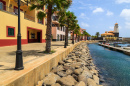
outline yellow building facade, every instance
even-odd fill
[[[16,45],[17,43],[18,24],[18,9],[17,2],[13,0],[0,0],[0,46],[5,46]],[[37,14],[39,10],[35,10],[37,9],[31,11],[29,10],[29,6],[28,6],[23,2],[25,1],[21,1],[21,5],[20,10],[21,10],[20,14],[21,24],[21,38],[22,44],[26,44],[35,42],[39,42],[41,43],[45,42],[46,35],[46,31],[45,18],[42,19],[44,20],[40,20],[37,18]],[[42,10],[45,10],[45,8],[44,6]]]

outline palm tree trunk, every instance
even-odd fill
[[[75,42],[77,42],[77,33],[76,36]]]
[[[65,41],[64,48],[68,47],[67,46],[67,28],[66,26],[65,37]]]
[[[79,36],[78,34],[78,43],[80,41]]]
[[[48,8],[47,19],[47,23],[46,36],[46,52],[49,53],[51,52],[51,36],[52,22],[52,5],[49,5]]]
[[[66,41],[67,47],[68,45],[68,33],[69,21],[68,23],[68,27],[66,29],[66,39],[67,37]]]
[[[72,44],[74,44],[74,32],[73,30],[72,40]]]

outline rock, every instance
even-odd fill
[[[78,81],[78,75],[72,74],[73,78],[77,81]]]
[[[56,84],[50,85],[53,86],[62,86],[58,83],[54,83]]]
[[[74,72],[70,69],[69,69],[65,71],[67,72],[65,73],[68,75],[70,75]]]
[[[83,69],[81,68],[77,69],[76,70],[75,68],[74,73],[78,75],[82,73]]]
[[[75,60],[78,62],[82,62],[82,59],[77,58],[79,59]]]
[[[66,72],[62,71],[58,71],[57,73],[60,77],[64,77],[67,76]]]
[[[82,81],[81,81],[74,86],[86,86],[84,82]]]
[[[72,76],[68,75],[67,77],[62,77],[62,78],[57,80],[57,83],[60,83],[61,85],[70,86],[74,86],[77,82]]]
[[[48,74],[43,80],[43,84],[50,85],[55,84],[56,80],[60,79],[61,78],[57,75],[51,72],[51,73]]]
[[[81,68],[80,67],[80,66],[76,66],[75,69]]]
[[[62,61],[61,61],[57,64],[62,65],[66,63]]]
[[[87,77],[83,75],[79,75],[78,77],[78,81],[83,81],[86,85],[87,83]]]
[[[73,63],[72,62],[71,67],[75,68],[76,66],[80,66],[81,68],[82,64],[81,62],[75,62],[77,63]]]
[[[55,73],[59,71],[65,70],[63,67],[63,65],[59,65],[59,66],[52,69],[53,70],[51,71]]]
[[[96,83],[99,84],[99,77],[98,77],[95,75],[93,75],[93,78]]]
[[[92,78],[92,73],[88,70],[84,70],[81,75],[86,76],[88,78]]]
[[[73,62],[72,59],[69,59],[64,62],[68,63],[72,63]]]
[[[81,52],[75,52],[75,56],[79,56]]]
[[[98,86],[94,80],[90,78],[88,78],[87,81],[87,86]]]

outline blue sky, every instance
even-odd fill
[[[95,35],[96,32],[100,32],[100,34],[106,32],[104,31],[109,31],[114,30],[114,24],[117,22],[119,25],[119,29],[120,37],[130,37],[130,0],[73,0],[73,3],[69,9],[70,11],[74,12],[77,17],[77,18],[79,22],[78,22],[81,28],[86,29],[86,31],[90,33],[91,35]]]

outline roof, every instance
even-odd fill
[[[108,33],[115,32],[113,31],[108,31]]]
[[[103,35],[115,35],[112,33],[102,33],[104,34],[100,34]]]
[[[119,23],[115,23],[115,25],[117,24]]]

